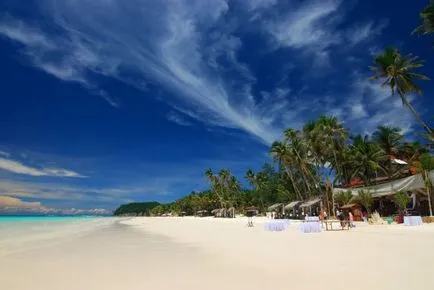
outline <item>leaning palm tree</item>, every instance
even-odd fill
[[[376,56],[374,60],[374,66],[370,68],[374,72],[374,76],[370,79],[377,80],[383,80],[383,86],[389,86],[393,95],[398,94],[404,104],[411,112],[422,127],[431,135],[433,135],[433,130],[420,116],[413,107],[408,99],[408,95],[412,93],[421,93],[422,89],[416,85],[415,80],[429,80],[429,78],[422,74],[414,72],[414,70],[423,66],[423,61],[419,60],[417,57],[410,54],[402,56],[398,49],[389,46],[383,53]]]
[[[288,176],[291,182],[292,188],[293,186],[294,191],[299,198],[304,199],[297,185],[296,181],[294,177],[295,175],[293,171],[295,169],[291,166],[293,163],[294,157],[291,151],[289,145],[284,142],[275,141],[272,145],[270,153],[273,158],[273,160],[278,162],[279,168],[283,168]]]
[[[423,23],[412,32],[420,35],[433,34],[434,32],[434,0],[431,0],[430,2],[424,9],[420,14],[420,17]]]

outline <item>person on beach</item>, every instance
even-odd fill
[[[328,220],[327,219],[328,216],[326,211],[324,208],[323,212],[323,216],[324,220]]]
[[[352,229],[354,227],[353,220],[354,222],[354,217],[351,211],[350,211],[348,215],[349,219],[349,225]]]

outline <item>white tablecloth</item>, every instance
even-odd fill
[[[419,226],[423,224],[421,216],[404,216],[404,225],[407,226]]]
[[[319,221],[319,217],[315,216],[309,216],[305,218],[305,220],[310,221]]]
[[[317,221],[308,221],[301,223],[299,227],[301,232],[305,233],[320,232],[321,232],[321,225],[319,220]]]
[[[270,231],[284,231],[288,229],[289,224],[289,220],[273,220],[266,223],[265,222],[264,228],[265,230]]]

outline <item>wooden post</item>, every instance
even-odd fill
[[[326,199],[326,205],[329,218],[330,217],[333,216],[330,213],[330,208],[328,195],[329,183],[327,178],[326,187],[325,197]],[[334,216],[334,213],[333,214]]]
[[[424,172],[426,183],[428,199],[429,209],[430,213],[430,217],[432,217],[433,216],[431,200],[431,184],[429,179],[428,172],[426,169]]]

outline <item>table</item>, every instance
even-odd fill
[[[348,221],[330,220],[324,220],[323,222],[326,226],[326,231],[343,230],[348,230],[350,229]],[[338,229],[333,229],[333,225],[334,223],[338,225]],[[342,228],[342,224],[344,225]]]
[[[419,226],[423,224],[421,216],[404,216],[404,225],[407,226]]]
[[[266,223],[265,222],[264,228],[265,230],[270,231],[284,231],[288,229],[289,224],[289,220],[273,220]]]
[[[318,218],[317,220],[315,219],[309,220],[309,217],[307,220],[301,223],[299,227],[300,231],[304,233],[321,232],[321,224]]]

